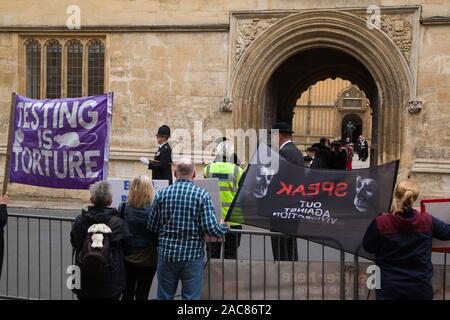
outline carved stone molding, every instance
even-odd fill
[[[424,146],[422,147],[417,147],[416,152],[416,157],[422,159],[450,159],[450,148],[442,147],[430,147]]]
[[[236,13],[235,16],[234,34],[232,39],[232,63],[236,65],[243,53],[254,40],[256,37],[279,21],[291,15],[303,11],[301,10],[285,10],[287,11],[264,12],[252,12]],[[413,18],[417,9],[408,7],[400,8],[381,7],[380,28],[384,33],[390,37],[402,53],[409,64],[411,61],[411,54],[413,42],[414,25]],[[352,13],[366,21],[370,18],[365,8],[338,8],[337,11]],[[317,13],[320,14],[320,9]]]
[[[446,174],[450,174],[450,161],[446,160],[438,160],[420,159],[416,159],[411,169],[412,172],[417,173],[421,173]]]
[[[255,19],[244,20],[238,21],[237,26],[237,36],[235,42],[235,62],[237,63],[245,50],[261,32],[265,30],[280,20],[279,18],[271,18],[265,19],[253,18]]]
[[[377,27],[376,23],[372,26],[375,28],[380,28],[384,33],[390,37],[400,50],[406,59],[409,64],[411,57],[411,52],[413,36],[413,30],[411,16],[410,14],[398,14],[390,13],[388,14],[381,14],[379,21],[379,26]],[[371,18],[366,14],[359,13],[357,15],[367,21]]]
[[[381,15],[381,27],[384,32],[390,37],[399,48],[402,53],[405,57],[408,62],[410,62],[411,49],[412,43],[412,25],[410,20],[410,16],[406,15]]]
[[[233,101],[229,98],[224,98],[221,102],[219,108],[220,111],[223,112],[232,112],[233,108]]]
[[[416,114],[422,111],[423,107],[422,101],[409,101],[408,104],[408,112],[411,114]]]

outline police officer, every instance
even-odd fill
[[[143,157],[140,158],[140,161],[148,167],[148,169],[152,170],[152,180],[168,180],[170,186],[172,183],[172,172],[171,168],[172,160],[172,151],[170,145],[168,144],[168,140],[170,136],[170,128],[166,125],[162,125],[158,130],[156,136],[158,145],[159,143],[159,148],[154,157],[154,160],[149,160]]]
[[[237,192],[239,182],[243,173],[243,169],[234,163],[236,158],[231,149],[229,142],[224,138],[221,139],[216,148],[216,156],[214,162],[204,167],[204,178],[219,178],[220,196],[222,207],[222,218],[225,219],[232,202]],[[225,237],[224,259],[236,259],[237,255],[237,250],[240,244],[241,234],[227,233]],[[211,258],[220,258],[221,243],[212,243],[206,248],[211,250]],[[242,225],[235,220],[242,220],[238,214],[234,214],[235,222],[228,222],[231,229],[242,229]]]

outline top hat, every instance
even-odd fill
[[[167,125],[164,125],[160,126],[156,135],[157,136],[161,136],[170,137],[170,129]]]
[[[273,127],[272,130],[277,130],[280,132],[282,132],[292,134],[295,132],[293,131],[292,130],[291,125],[286,122],[276,122]]]

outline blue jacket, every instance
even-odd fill
[[[431,260],[432,246],[432,237],[442,240],[450,240],[450,225],[426,213],[420,213],[415,210],[411,209],[400,215],[387,214],[379,215],[374,219],[366,232],[363,241],[363,247],[367,251],[375,254],[375,262],[381,271],[381,288],[376,291],[377,299],[433,299],[433,291],[432,284],[433,268]]]
[[[149,231],[147,228],[148,217],[151,210],[151,205],[144,208],[137,208],[131,207],[125,203],[122,203],[118,209],[120,214],[127,223],[132,236],[130,242],[131,247],[132,251],[147,248],[153,245],[156,249],[158,239],[158,235]],[[125,205],[125,208],[122,207]]]

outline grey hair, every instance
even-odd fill
[[[177,163],[176,167],[176,171],[178,176],[180,177],[187,178],[191,178],[195,168],[194,164],[191,159],[187,158],[183,158]]]
[[[111,186],[109,182],[105,181],[100,181],[93,184],[90,187],[90,191],[91,201],[94,206],[99,207],[106,207],[108,203],[112,198]]]

